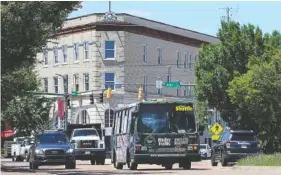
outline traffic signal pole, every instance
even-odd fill
[[[64,123],[65,121],[64,127],[65,132],[67,130],[68,122],[68,103],[69,93],[66,92],[64,95],[65,101],[65,120]]]

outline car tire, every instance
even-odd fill
[[[76,162],[71,162],[73,163],[69,163],[65,164],[65,169],[76,169]]]
[[[130,164],[130,170],[136,170],[138,166],[138,164],[133,162],[133,163]]]
[[[183,164],[183,168],[184,170],[188,170],[191,169],[191,161],[187,161],[187,162]]]
[[[217,166],[218,164],[218,162],[215,162],[215,156],[213,152],[211,155],[211,165],[213,166]]]
[[[29,162],[29,166],[31,170],[36,170],[40,167],[38,165],[32,162]]]
[[[168,164],[166,165],[165,166],[166,171],[167,170],[171,170],[173,168],[173,164]]]
[[[105,165],[105,158],[102,158],[100,161],[100,165]]]
[[[89,160],[91,161],[91,165],[94,165],[98,162],[95,160]]]

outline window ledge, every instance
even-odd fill
[[[76,60],[72,63],[76,64],[80,62],[79,60]]]
[[[68,65],[68,62],[63,62],[62,65]]]
[[[58,63],[56,63],[52,66],[56,67],[60,64]]]
[[[43,65],[43,68],[48,68],[48,65]]]
[[[112,60],[110,61],[114,60],[113,61],[117,59],[115,58],[103,58],[103,60],[110,60],[108,61]]]
[[[90,60],[88,58],[87,60],[83,60],[83,62],[90,62]]]

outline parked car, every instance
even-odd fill
[[[231,130],[223,133],[215,144],[212,149],[212,153],[211,162],[212,166],[217,166],[218,162],[221,162],[222,166],[227,166],[229,161],[230,162],[235,162],[241,158],[246,157],[250,155],[254,155],[259,153],[260,152],[258,139],[256,135],[253,131],[241,130]]]
[[[38,169],[39,166],[44,165],[65,165],[66,170],[67,169],[76,169],[75,151],[66,134],[63,133],[58,131],[50,131],[48,132],[44,132],[37,135],[36,135],[35,139],[35,143],[30,149],[30,159],[29,161],[30,169]]]
[[[209,145],[207,144],[200,144],[200,148],[201,158],[206,159],[211,158],[211,149]]]

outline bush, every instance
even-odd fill
[[[266,154],[261,154],[257,156],[250,156],[246,158],[240,159],[237,164],[237,165],[242,166],[281,166],[281,153],[275,153],[277,154],[264,155]]]

